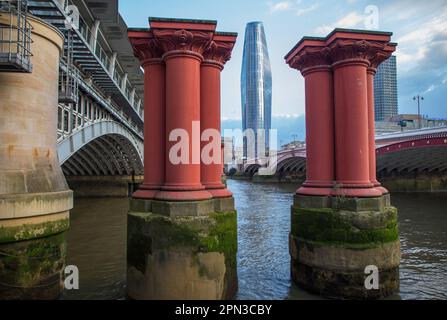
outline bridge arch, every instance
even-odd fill
[[[447,173],[447,167],[446,163],[447,155],[447,138],[434,136],[421,139],[392,144],[377,149],[378,171],[380,176],[405,173],[410,174],[425,173],[423,174],[438,173]]]
[[[245,174],[248,174],[249,176],[253,176],[257,173],[258,173],[261,166],[259,163],[254,163],[246,166],[245,170]]]
[[[63,171],[66,176],[102,176],[143,175],[143,141],[137,138],[123,125],[114,121],[107,120],[94,123],[74,132],[59,142],[57,150],[61,166]]]

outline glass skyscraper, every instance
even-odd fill
[[[264,28],[262,22],[249,22],[246,27],[243,58],[241,78],[242,111],[243,127],[244,133],[248,130],[252,129],[254,133],[255,145],[248,145],[249,139],[244,138],[244,157],[253,157],[260,158],[269,155],[270,147],[270,135],[272,111],[272,78],[271,69]]]
[[[396,56],[392,56],[380,65],[376,74],[374,83],[375,97],[375,121],[384,121],[398,114],[398,99],[397,76],[397,65]]]

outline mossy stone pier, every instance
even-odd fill
[[[398,233],[398,221],[397,210],[389,204],[386,197],[363,199],[331,197],[312,197],[296,195],[292,211],[292,225],[290,237],[290,252],[292,259],[292,278],[297,284],[310,291],[327,297],[361,299],[372,299],[384,297],[392,294],[399,289],[400,243]],[[367,277],[371,274],[364,274],[367,266],[376,266],[379,271],[379,290],[368,290],[365,284]]]
[[[128,295],[130,299],[145,300],[217,300],[234,298],[237,290],[237,269],[236,265],[237,245],[237,216],[236,211],[214,212],[214,201],[165,203],[156,202],[145,200],[131,200],[131,210],[128,216]]]
[[[287,64],[301,72],[305,79],[306,101],[307,166],[306,181],[296,194],[291,217],[290,249],[292,276],[295,283],[308,290],[326,297],[350,299],[375,299],[389,296],[399,289],[400,244],[398,230],[397,210],[392,206],[390,194],[377,180],[374,117],[374,75],[379,65],[393,54],[397,45],[390,42],[392,33],[386,32],[336,29],[325,38],[305,37],[285,56]]]

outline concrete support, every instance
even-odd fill
[[[57,299],[62,289],[62,273],[64,265],[66,248],[65,233],[69,225],[69,211],[73,207],[72,194],[68,187],[58,161],[56,146],[58,91],[57,90],[59,57],[64,43],[63,36],[58,30],[40,20],[29,17],[32,27],[33,72],[29,74],[7,73],[0,73],[0,242],[0,299]]]
[[[201,124],[209,128],[220,130],[220,74],[223,64],[212,61],[204,62],[204,53],[214,49],[213,39],[221,40],[215,32],[216,21],[203,21],[150,18],[150,29],[129,29],[129,36],[135,52],[145,69],[145,113],[148,117],[145,122],[145,182],[131,201],[128,222],[128,296],[133,299],[219,299],[232,298],[235,294],[237,286],[236,257],[237,247],[237,219],[232,196],[220,182],[222,167],[213,165],[206,168],[201,162]],[[224,201],[213,197],[201,181],[209,182],[211,187],[218,187],[226,196]],[[202,116],[201,109],[202,104],[201,97],[210,107],[210,116]],[[233,33],[230,38],[232,45],[225,50],[228,59],[236,37]],[[210,80],[209,87],[204,86],[204,79]],[[176,162],[178,155],[183,160]],[[202,177],[202,167],[206,171]],[[221,143],[219,134],[218,149]]]
[[[375,155],[372,71],[394,51],[396,45],[389,43],[392,35],[388,33],[337,29],[325,38],[304,38],[286,57],[287,64],[301,71],[306,80],[306,115],[308,131],[307,153],[308,181],[302,189],[298,190],[292,210],[292,228],[290,236],[290,252],[292,259],[292,278],[297,284],[310,291],[330,297],[365,299],[381,298],[389,295],[399,289],[400,244],[398,235],[397,210],[391,206],[389,193],[377,183],[375,175]],[[370,290],[365,284],[369,275],[364,272],[370,265],[378,269],[379,275],[378,287]],[[322,160],[323,150],[332,150],[334,156]],[[323,179],[331,176],[327,173],[333,174],[324,188]],[[326,128],[317,129],[321,120]],[[334,168],[334,171],[325,171],[325,168]],[[309,179],[313,177],[317,177],[315,182]],[[332,149],[327,144],[333,144]]]

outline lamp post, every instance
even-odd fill
[[[418,117],[419,129],[422,129],[421,111],[421,101],[423,101],[425,97],[418,95],[413,98],[415,102],[416,100],[418,104]]]

